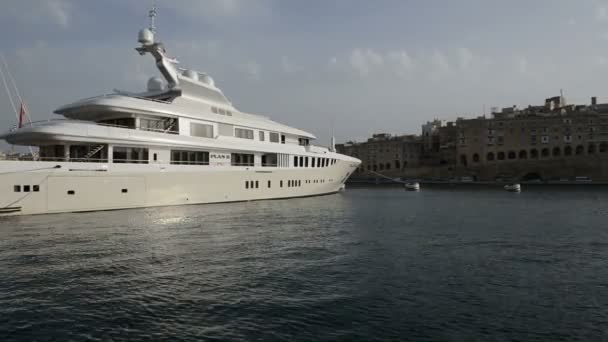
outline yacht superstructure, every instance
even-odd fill
[[[12,130],[0,136],[10,144],[40,147],[36,161],[0,161],[0,216],[9,215],[88,211],[143,207],[273,199],[321,195],[337,192],[360,163],[358,159],[336,153],[334,149],[315,146],[309,143],[316,137],[305,131],[281,124],[262,116],[245,113],[236,109],[206,73],[177,68],[176,60],[169,58],[162,43],[155,40],[155,33],[152,27],[140,31],[138,38],[140,45],[136,50],[142,55],[151,55],[164,79],[153,77],[148,82],[147,91],[142,93],[120,92],[81,100],[61,107],[54,112],[65,119],[32,123]]]

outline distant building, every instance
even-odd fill
[[[420,156],[422,148],[421,141],[419,137],[412,135],[393,136],[386,133],[375,134],[365,142],[359,143],[352,142],[336,145],[337,152],[353,156],[360,159],[362,163],[356,173],[356,175],[366,175],[373,176],[375,171],[384,174],[395,175],[404,173],[409,169],[413,169],[417,167],[420,160]]]
[[[480,117],[473,119],[458,118],[454,123],[436,119],[422,125],[421,136],[406,135],[394,136],[385,133],[375,134],[364,143],[350,143],[338,145],[338,150],[342,153],[354,156],[363,161],[355,176],[369,176],[370,171],[392,176],[412,176],[443,179],[467,176],[477,180],[516,179],[562,180],[585,176],[600,181],[608,181],[608,104],[600,104],[594,96],[590,105],[568,105],[563,95],[545,99],[545,104],[521,109],[515,106],[492,110],[492,118]]]
[[[0,160],[4,160],[8,159],[6,157],[6,153],[5,153],[1,151],[0,152]]]

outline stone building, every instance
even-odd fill
[[[416,170],[419,164],[422,147],[420,138],[412,135],[393,136],[386,133],[375,134],[365,142],[360,143],[352,142],[336,145],[337,151],[360,159],[362,163],[355,173],[355,176],[364,177],[368,176],[373,177],[375,176],[374,172],[380,173],[384,175],[397,176],[406,175]]]
[[[492,118],[481,118],[457,121],[457,173],[482,180],[515,179],[571,180],[576,176],[592,177],[597,180],[606,180],[608,173],[608,112],[593,99],[591,106],[566,106],[563,96],[547,99],[544,107],[530,107],[526,109],[495,113]]]

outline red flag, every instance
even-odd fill
[[[26,111],[24,103],[22,101],[20,109],[19,116],[18,128],[20,128],[23,126],[23,122],[24,118],[26,115],[27,114]]]

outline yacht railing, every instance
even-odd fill
[[[171,102],[163,100],[156,99],[139,96],[126,92],[120,91],[118,91],[114,93],[98,95],[82,99],[75,102],[73,103],[78,103],[86,101],[88,101],[100,98],[107,98],[112,97],[117,95],[122,96],[138,99],[144,100],[161,103],[166,104],[170,104]]]
[[[171,130],[163,129],[147,128],[141,127],[137,129],[135,127],[122,125],[110,124],[91,121],[83,121],[68,119],[52,119],[48,120],[44,120],[34,121],[29,123],[25,123],[20,127],[14,126],[8,131],[13,132],[19,130],[20,128],[35,127],[42,126],[46,125],[50,123],[61,122],[71,122],[87,124],[91,125],[108,127],[128,129],[154,132],[169,134],[179,134],[179,132]]]

